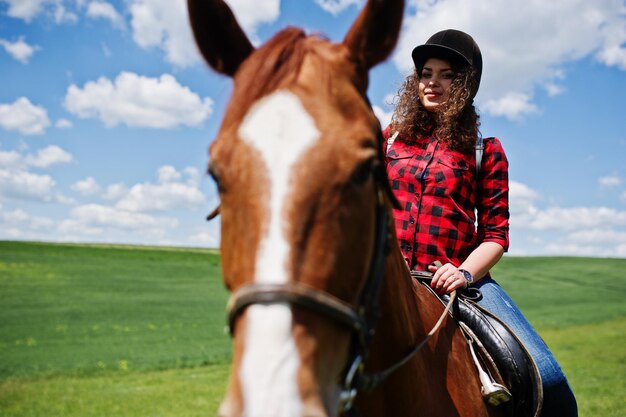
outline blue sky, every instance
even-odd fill
[[[207,148],[218,129],[231,89],[230,80],[209,71],[198,55],[192,41],[183,0],[0,0],[0,239],[122,243],[216,247],[219,243],[219,221],[206,223],[203,218],[217,203],[216,189],[206,176]],[[472,34],[482,48],[485,65],[478,99],[483,135],[500,137],[510,161],[511,197],[511,255],[573,255],[626,257],[626,115],[623,97],[626,93],[626,6],[622,0],[568,0],[536,1],[506,0],[410,0],[407,5],[400,42],[390,60],[372,70],[369,95],[383,124],[389,120],[393,96],[411,67],[410,50],[440,29],[457,28]],[[252,41],[257,45],[288,24],[340,41],[363,4],[362,0],[228,0]]]

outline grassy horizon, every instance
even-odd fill
[[[66,417],[121,416],[189,416],[214,415],[225,389],[230,359],[230,340],[225,331],[225,304],[228,295],[222,283],[219,253],[213,250],[112,245],[0,241],[0,416],[61,416]],[[626,259],[558,257],[504,257],[491,273],[513,298],[549,345],[562,366],[577,396],[581,416],[622,416],[626,414],[626,302]]]

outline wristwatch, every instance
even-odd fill
[[[468,271],[463,269],[459,269],[459,270],[463,275],[468,285],[470,285],[473,283],[474,279],[473,275]]]

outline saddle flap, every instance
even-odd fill
[[[532,357],[523,344],[506,324],[487,310],[474,303],[460,299],[458,303],[457,319],[467,325],[479,341],[484,351],[481,357],[490,371],[494,365],[497,371],[492,374],[498,382],[502,381],[504,386],[508,387],[513,394],[513,401],[508,403],[506,407],[511,407],[511,415],[517,417],[536,417],[540,415],[543,398],[543,392],[541,378],[537,366]]]

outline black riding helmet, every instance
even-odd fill
[[[476,72],[476,84],[472,94],[472,98],[476,95],[480,82],[482,71],[482,56],[479,48],[477,44],[471,36],[461,31],[453,29],[448,29],[436,33],[429,38],[425,44],[415,47],[412,52],[412,57],[416,68],[419,74],[425,62],[430,58],[438,58],[448,60],[456,69],[461,70],[471,66]]]

